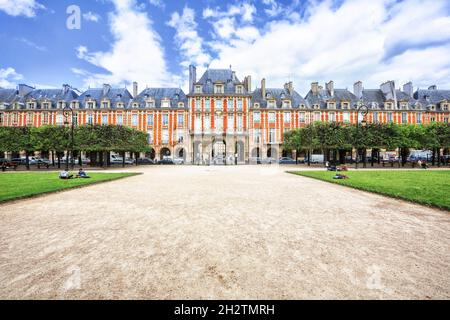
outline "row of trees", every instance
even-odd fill
[[[347,152],[356,149],[363,159],[364,165],[366,165],[366,156],[368,148],[372,150],[372,165],[375,158],[379,158],[380,149],[391,150],[399,149],[402,165],[405,165],[410,149],[426,149],[434,151],[432,159],[434,165],[435,159],[439,159],[438,155],[440,150],[450,147],[450,124],[446,123],[434,123],[425,126],[417,125],[379,124],[368,124],[364,127],[353,125],[348,125],[337,123],[315,123],[302,128],[287,132],[284,138],[284,149],[289,151],[296,150],[299,152],[303,151],[308,154],[308,160],[310,159],[309,155],[315,150],[321,150],[325,156],[325,161],[329,160],[332,153],[334,161],[339,158],[341,164],[345,163],[345,156]]]
[[[147,141],[147,135],[140,131],[131,128],[120,126],[82,126],[74,128],[73,145],[74,154],[78,157],[81,162],[81,152],[87,152],[92,165],[109,165],[109,153],[113,151],[121,154],[125,160],[125,152],[138,153],[151,151]],[[51,153],[56,155],[59,168],[64,152],[72,149],[71,129],[67,127],[55,126],[44,126],[39,128],[29,127],[0,127],[0,151],[5,152],[25,152],[26,158],[27,168],[29,168],[29,156],[36,151],[47,153]],[[55,158],[52,157],[53,165],[55,165]]]

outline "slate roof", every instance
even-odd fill
[[[314,95],[311,90],[308,93],[305,98],[308,103],[311,107],[316,104],[320,105],[320,109],[327,109],[327,101],[336,101],[336,109],[341,109],[343,102],[349,102],[351,107],[355,108],[357,104],[358,100],[356,96],[347,89],[334,89],[334,93],[332,97],[330,93],[327,89],[322,89],[318,91],[318,94]]]
[[[283,88],[266,88],[266,99],[264,99],[262,95],[262,91],[259,87],[258,89],[254,90],[252,94],[252,104],[254,105],[255,102],[260,104],[260,108],[267,108],[267,100],[274,99],[276,100],[276,108],[282,108],[282,101],[288,99],[286,100],[291,100],[291,104],[292,108],[299,108],[303,104],[306,108],[308,105],[307,101],[302,97],[294,89],[292,95],[290,95],[288,90]]]
[[[208,69],[202,76],[194,85],[202,85],[202,94],[214,94],[214,83],[220,82],[224,84],[224,94],[231,94],[236,95],[235,85],[244,85],[239,80],[233,73],[232,69]],[[249,94],[244,87],[243,89],[244,94]]]
[[[437,90],[439,89],[431,90],[424,90],[418,89],[414,94],[414,98],[425,107],[429,105],[436,105],[440,110],[441,106],[441,102],[445,100],[450,101],[450,90]]]
[[[17,90],[13,89],[2,89],[4,88],[0,89],[0,103],[5,103],[9,104],[13,102],[16,97],[17,93]]]
[[[179,88],[147,88],[138,95],[132,102],[138,102],[141,108],[145,108],[146,104],[146,98],[152,98],[155,102],[155,108],[161,108],[161,100],[169,98],[171,103],[170,108],[178,108],[178,103],[183,101],[185,108],[188,108],[188,103],[187,98],[183,90]]]
[[[109,100],[111,103],[110,107],[115,109],[117,102],[122,102],[125,108],[129,107],[131,101],[133,97],[130,93],[126,88],[122,88],[118,89],[109,87],[106,91],[102,88],[97,88],[89,89],[77,98],[80,103],[80,109],[85,108],[85,104],[86,100],[91,99],[96,101],[97,107],[100,107],[101,101],[104,100]]]
[[[78,95],[76,91],[69,87],[67,90],[61,89],[35,89],[30,92],[24,96],[19,96],[18,90],[14,89],[0,89],[0,103],[5,102],[9,104],[8,108],[11,108],[11,105],[18,102],[20,105],[20,109],[26,109],[26,102],[30,100],[36,100],[37,104],[37,109],[41,109],[41,102],[46,100],[51,102],[51,108],[56,108],[57,102],[60,101],[70,102],[77,99]]]

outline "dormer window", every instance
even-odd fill
[[[313,107],[313,109],[320,109],[320,105],[318,104],[314,104]]]
[[[46,110],[48,110],[50,107],[50,103],[46,102],[45,101],[42,105],[42,108]]]
[[[243,94],[243,87],[242,85],[238,85],[237,87],[236,85],[236,93],[239,94]]]
[[[94,109],[94,102],[90,101],[88,102],[87,103],[87,109]]]
[[[102,104],[102,108],[104,109],[108,109],[109,107],[109,102],[105,101],[103,101]]]
[[[71,108],[73,109],[77,109],[78,107],[78,103],[74,101],[71,103]]]
[[[117,108],[122,109],[124,106],[125,105],[121,102],[118,102],[117,104]]]
[[[448,111],[449,109],[449,105],[447,104],[443,104],[442,109],[442,111]]]
[[[163,100],[161,103],[161,107],[164,108],[169,108],[170,106],[170,101],[168,100]]]
[[[291,101],[287,100],[285,101],[283,101],[283,108],[290,108],[291,106]]]
[[[334,103],[336,102],[328,102],[328,109],[335,109],[336,104]]]
[[[387,110],[391,110],[392,108],[392,103],[391,102],[387,102],[385,105],[385,107]]]
[[[224,92],[224,85],[220,84],[215,84],[214,87],[214,93],[217,94],[223,94]]]
[[[349,109],[349,103],[347,102],[343,102],[342,105],[342,109]]]
[[[146,108],[154,108],[155,103],[153,102],[155,101],[150,100],[152,101],[147,101],[146,104]]]
[[[260,107],[259,103],[255,103],[254,106],[254,108],[259,108]]]
[[[407,103],[402,102],[401,104],[400,102],[400,107],[402,110],[406,110],[407,108]]]
[[[139,108],[139,104],[137,103],[133,103],[133,108],[138,109]]]
[[[184,108],[184,103],[183,102],[179,102],[178,105],[179,108]]]
[[[431,111],[435,111],[436,109],[435,105],[431,105],[430,108]]]
[[[269,100],[268,103],[268,108],[275,108],[276,102],[275,104],[275,100]]]
[[[34,109],[35,107],[35,103],[33,102],[29,102],[28,105],[29,110],[30,109]]]

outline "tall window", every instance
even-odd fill
[[[102,125],[108,125],[108,115],[102,115]]]
[[[44,103],[43,104],[43,109],[48,110],[49,108],[49,104],[50,103],[46,102]]]
[[[330,112],[329,115],[329,122],[336,122],[336,116],[335,112]]]
[[[149,130],[148,133],[147,138],[148,136],[148,142],[149,144],[153,144],[154,140],[153,134],[153,130]]]
[[[259,144],[261,140],[261,130],[259,129],[254,129],[254,143]]]
[[[169,115],[167,114],[163,114],[163,117],[162,122],[163,126],[168,126],[169,122]]]
[[[240,112],[243,108],[243,102],[240,98],[238,101],[237,99],[237,108]]]
[[[169,134],[168,129],[164,129],[162,132],[162,143],[164,144],[168,144],[169,142]]]
[[[49,116],[48,112],[44,112],[43,115],[43,119],[42,121],[44,125],[47,125],[49,122]]]
[[[305,112],[300,112],[299,115],[299,122],[301,123],[305,123]]]
[[[261,116],[260,112],[254,112],[253,115],[254,121],[255,123],[259,123],[261,120]]]
[[[200,86],[195,86],[195,93],[199,94],[202,93],[202,87]]]
[[[388,112],[387,115],[387,121],[388,123],[392,123],[393,121],[393,114],[392,112]]]
[[[178,114],[177,116],[177,120],[178,126],[183,126],[184,124],[184,115],[182,114]]]
[[[63,126],[63,116],[62,114],[58,114],[56,118],[56,121],[57,125],[61,126],[62,124]]]
[[[204,127],[206,131],[210,130],[211,126],[211,117],[209,113],[206,113],[204,117]]]
[[[407,123],[407,114],[408,113],[404,112],[402,114],[402,123],[405,124]]]
[[[223,108],[223,101],[220,99],[216,99],[216,101],[215,106],[217,110],[222,110]]]
[[[4,114],[2,113],[0,113],[0,125],[1,127],[4,123]]]
[[[179,143],[183,143],[184,141],[184,134],[183,130],[178,129],[177,132],[177,142]]]
[[[275,121],[276,117],[275,112],[269,112],[268,117],[269,123],[275,123]]]
[[[243,87],[241,86],[237,86],[236,89],[236,93],[238,94],[242,94],[243,92]]]
[[[350,113],[348,112],[344,112],[343,115],[343,122],[345,123],[349,123],[350,121]]]
[[[149,108],[154,108],[154,101],[147,101],[146,103],[146,107]]]
[[[291,113],[289,112],[285,112],[283,116],[284,122],[286,124],[290,124],[291,122]]]
[[[315,112],[314,115],[314,121],[317,122],[321,121],[321,113],[319,112]]]
[[[28,102],[28,108],[30,109],[34,109],[34,102],[30,102],[29,104]]]
[[[216,114],[215,117],[215,126],[218,131],[221,131],[223,127],[223,119],[222,115]]]
[[[138,115],[136,114],[132,114],[132,126],[138,126]]]
[[[283,101],[283,108],[290,108],[291,106],[291,102],[287,100],[285,101]]]
[[[123,126],[123,115],[119,114],[120,115],[117,115],[116,121],[117,125],[121,126],[122,124]]]
[[[373,123],[378,123],[378,112],[373,112]]]
[[[234,130],[234,115],[233,113],[229,113],[228,118],[228,130],[229,132],[233,132]]]
[[[205,110],[210,110],[211,106],[211,102],[210,99],[206,99],[205,102]]]
[[[153,126],[154,124],[154,116],[153,114],[149,114],[147,118],[147,125],[149,126]]]
[[[200,131],[201,129],[201,116],[200,114],[196,114],[195,117],[195,131]]]
[[[240,133],[243,129],[243,118],[242,114],[239,114],[237,118],[237,128]]]
[[[272,128],[271,130],[270,128],[269,135],[269,143],[275,143],[276,141],[276,130]]]
[[[87,122],[89,125],[93,125],[93,116],[90,112],[87,116]]]
[[[228,111],[229,110],[234,109],[234,104],[233,99],[228,99],[227,104]]]
[[[201,110],[201,101],[200,99],[196,99],[195,102],[195,110]]]
[[[422,113],[420,112],[419,111],[416,115],[416,122],[417,124],[421,124],[422,122]]]

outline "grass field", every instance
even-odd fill
[[[59,173],[52,172],[54,173],[0,173],[0,203],[13,200],[31,197],[42,194],[73,188],[114,180],[135,175],[132,173],[89,173],[92,179],[79,179],[63,180],[59,179]]]
[[[334,180],[333,176],[337,173],[325,171],[313,171],[291,172],[290,173],[317,179],[350,187],[415,202],[444,209],[450,210],[450,170],[440,171],[398,170],[380,171],[357,171],[343,172],[350,178],[346,180]]]

